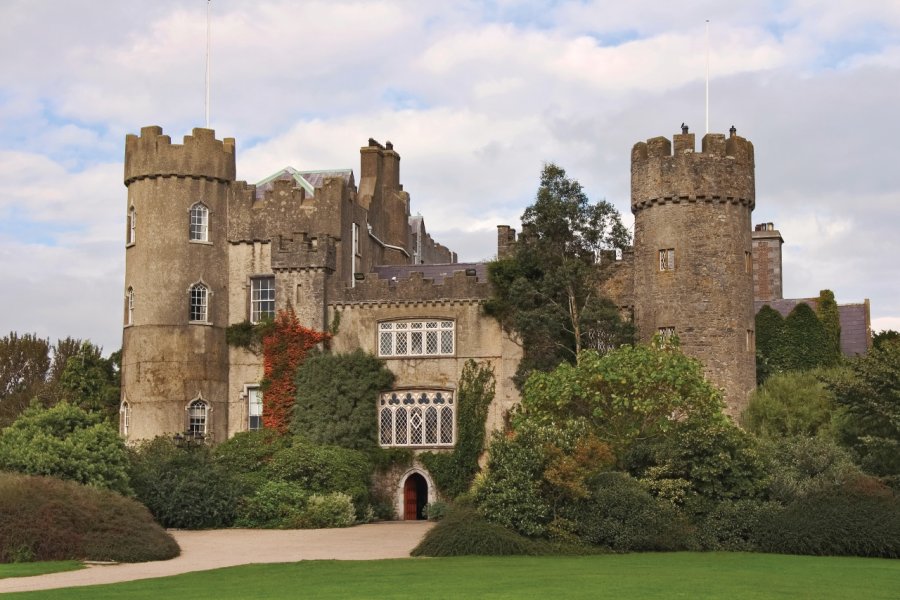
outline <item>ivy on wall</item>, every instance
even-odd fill
[[[478,462],[485,446],[485,425],[489,406],[495,396],[495,382],[493,368],[470,359],[465,364],[457,387],[457,442],[452,452],[441,453],[429,452],[421,454],[419,458],[431,474],[438,488],[445,496],[453,498],[467,491],[480,468]]]
[[[289,308],[279,311],[271,325],[271,330],[262,337],[262,344],[264,364],[264,378],[261,384],[263,395],[263,424],[265,428],[285,433],[290,423],[292,409],[296,396],[295,373],[311,349],[330,338],[331,334],[318,331],[302,326],[293,309]]]
[[[757,379],[760,384],[770,375],[790,371],[806,371],[814,368],[833,365],[840,361],[840,327],[836,305],[832,292],[825,290],[820,295],[819,315],[805,302],[799,302],[785,319],[778,312],[767,305],[761,308],[755,319],[757,346]]]

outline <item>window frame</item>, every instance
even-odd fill
[[[276,296],[275,275],[263,275],[250,277],[250,322],[256,324],[262,321],[273,319],[276,313]],[[264,302],[266,303],[271,302],[271,312],[265,310],[265,316],[262,316],[263,311],[257,308]],[[271,291],[271,299],[263,299],[255,297],[258,292]],[[256,288],[257,283],[264,282],[271,282],[271,288]]]
[[[257,431],[264,429],[263,420],[264,411],[263,396],[259,383],[255,384],[249,384],[245,386],[245,395],[247,402],[247,431]],[[258,419],[257,426],[253,427],[253,420],[255,416]],[[255,405],[258,406],[258,415],[253,414]],[[258,402],[254,402],[254,395],[258,398]]]
[[[133,286],[129,286],[126,290],[125,299],[125,321],[124,326],[128,327],[134,325],[134,303],[135,295]]]
[[[133,246],[136,242],[136,210],[133,204],[128,208],[127,221],[126,247]]]
[[[128,437],[131,421],[131,408],[130,404],[126,399],[120,403],[120,432],[123,437]]]
[[[210,243],[209,232],[210,211],[208,206],[200,200],[191,205],[189,211],[189,241],[195,243]],[[197,216],[197,222],[194,221]]]
[[[456,319],[441,317],[426,317],[422,318],[384,320],[378,321],[376,331],[376,353],[379,358],[442,358],[455,357],[457,352],[456,327]],[[429,352],[430,333],[434,333],[434,351]],[[449,351],[445,344],[449,338]],[[389,339],[389,350],[385,339]]]
[[[384,448],[451,448],[455,446],[458,430],[455,391],[450,389],[416,388],[394,390],[380,394],[376,405],[377,433],[379,445]]]
[[[208,402],[201,397],[197,397],[188,403],[186,407],[187,419],[185,432],[187,436],[194,437],[206,437],[209,431],[210,417],[211,408]],[[197,411],[203,411],[199,414]]]
[[[659,272],[674,272],[676,268],[676,263],[675,248],[662,248],[658,250],[658,262]]]
[[[189,323],[202,324],[206,324],[210,323],[209,318],[210,300],[211,292],[208,286],[201,281],[192,284],[189,288]],[[202,291],[202,303],[195,305],[196,292]],[[196,313],[203,318],[194,319],[196,306],[197,311],[202,311],[202,314]]]

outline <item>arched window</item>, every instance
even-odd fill
[[[191,286],[190,291],[190,303],[189,320],[192,322],[207,322],[208,312],[208,298],[209,294],[208,289],[203,283],[198,283]]]
[[[128,224],[127,235],[127,245],[135,244],[136,238],[136,211],[134,206],[131,206],[128,211],[128,215],[127,220]]]
[[[132,287],[128,287],[125,298],[125,325],[132,325],[134,322],[134,291]]]
[[[120,408],[120,431],[122,436],[127,437],[129,433],[131,414],[131,407],[127,401],[122,401]]]
[[[209,241],[208,229],[209,221],[209,210],[203,203],[199,202],[193,205],[190,210],[190,234],[189,239],[192,241],[198,241],[205,242]]]
[[[208,425],[208,413],[209,411],[207,403],[202,399],[198,399],[191,402],[188,407],[188,415],[187,434],[195,436],[203,436],[206,434]]]

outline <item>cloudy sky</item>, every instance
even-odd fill
[[[287,165],[300,169],[351,167],[358,173],[358,149],[369,137],[392,141],[402,157],[402,181],[435,238],[457,250],[464,261],[493,257],[497,223],[517,226],[522,210],[532,199],[543,162],[557,162],[582,183],[592,198],[611,200],[629,221],[629,155],[634,141],[675,133],[683,121],[702,134],[704,127],[705,20],[710,19],[710,131],[724,133],[733,124],[756,145],[757,205],[753,222],[773,221],[784,235],[785,296],[808,296],[830,287],[842,303],[871,299],[874,330],[900,327],[900,2],[893,0],[774,0],[754,2],[570,1],[342,1],[212,0],[211,124],[218,136],[237,138],[239,178],[254,182]],[[120,347],[126,193],[122,183],[123,137],[145,125],[158,124],[176,140],[204,122],[205,0],[3,0],[0,4],[0,181],[0,268],[6,291],[0,295],[0,335],[13,329],[55,339],[69,335],[90,338],[109,351]]]

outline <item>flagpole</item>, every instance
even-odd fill
[[[211,0],[207,0],[207,13],[206,58],[205,96],[205,112],[206,128],[209,129],[210,125],[210,36],[210,8]]]
[[[709,63],[710,59],[709,38],[709,18],[706,21],[706,74],[705,97],[705,117],[706,133],[709,134]]]

